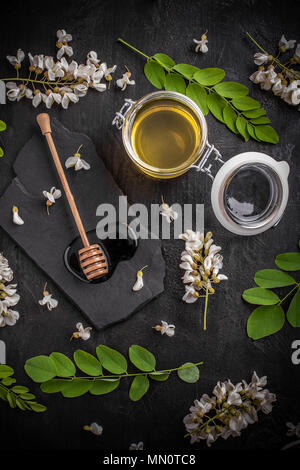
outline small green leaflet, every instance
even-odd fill
[[[99,360],[103,367],[110,372],[116,374],[124,374],[127,370],[127,362],[125,358],[122,354],[115,350],[104,345],[100,345],[96,348],[96,352]]]
[[[248,320],[247,327],[247,333],[249,337],[255,340],[268,336],[275,333],[280,330],[283,326],[285,319],[284,313],[282,307],[277,305],[273,305],[271,306],[262,306],[255,309],[250,316]]]
[[[163,88],[165,85],[165,73],[163,67],[158,63],[154,61],[151,60],[147,62],[146,63],[144,67],[144,72],[147,78],[153,86],[159,89]]]
[[[186,90],[186,85],[184,79],[180,76],[176,74],[172,73],[170,73],[166,75],[165,82],[165,89],[168,90],[177,92],[183,94],[185,94]]]
[[[287,312],[287,319],[292,327],[300,327],[300,288],[298,288],[296,293],[293,298],[289,306],[289,308]]]
[[[208,107],[211,112],[217,119],[223,123],[224,123],[223,115],[223,111],[225,107],[226,103],[220,96],[214,93],[212,93],[208,95],[207,99],[207,103]]]
[[[147,377],[142,375],[139,375],[134,378],[131,385],[129,393],[129,396],[132,401],[137,401],[141,399],[147,392],[149,388],[149,381]]]
[[[249,303],[259,305],[274,305],[280,301],[279,297],[273,292],[267,289],[259,287],[255,288],[253,288],[245,290],[242,295],[243,299]]]
[[[131,361],[139,370],[147,372],[151,372],[155,369],[156,363],[155,357],[154,356],[151,352],[144,348],[140,346],[136,345],[132,345],[129,349],[129,357]]]
[[[238,134],[239,132],[236,125],[237,118],[237,114],[235,112],[229,104],[228,104],[224,107],[223,112],[223,118],[224,122],[227,126],[233,133]]]
[[[174,65],[175,67],[175,62],[167,55],[163,53],[158,53],[153,56],[153,57],[155,60],[163,66],[167,67],[168,68],[172,68]]]
[[[223,82],[214,86],[214,90],[220,95],[225,97],[232,98],[248,95],[249,91],[247,87],[246,86],[236,82]]]
[[[284,253],[276,256],[275,262],[277,266],[285,271],[295,271],[300,270],[300,253]]]
[[[191,83],[187,86],[186,91],[186,95],[194,101],[198,106],[201,110],[204,115],[207,115],[209,111],[207,104],[207,94],[205,90],[201,85],[193,83]]]
[[[194,383],[198,381],[200,376],[199,368],[191,363],[186,363],[184,364],[183,364],[182,368],[177,371],[179,378],[185,382],[190,383]]]
[[[225,75],[225,71],[219,68],[203,68],[205,69],[201,69],[195,73],[193,78],[199,83],[206,86],[215,85],[221,81],[222,81]]]
[[[264,269],[256,272],[254,279],[255,283],[260,287],[269,288],[273,288],[289,286],[295,284],[296,282],[291,276],[284,272],[274,269]]]

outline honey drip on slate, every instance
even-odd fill
[[[135,151],[141,161],[156,168],[169,169],[179,167],[188,161],[194,154],[199,146],[201,138],[201,130],[198,122],[192,110],[186,106],[172,99],[162,99],[153,101],[146,105],[138,112],[132,127],[132,144]]]

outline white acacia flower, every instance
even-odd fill
[[[199,52],[199,51],[203,53],[207,53],[208,49],[207,45],[208,43],[207,37],[205,32],[201,37],[201,40],[193,39],[193,42],[197,44],[195,48],[195,52]]]
[[[117,67],[117,65],[113,65],[112,67],[107,67],[107,64],[104,62],[99,65],[99,71],[100,69],[103,73],[103,75],[108,82],[109,82],[113,79],[112,78],[111,74],[114,73]]]
[[[129,447],[129,450],[135,451],[139,451],[139,450],[143,451],[144,447],[144,443],[141,441],[137,443],[131,443]]]
[[[33,99],[32,100],[32,104],[35,108],[42,102],[46,99],[46,95],[45,94],[40,92],[39,90],[35,90]]]
[[[284,52],[287,50],[294,48],[295,44],[296,44],[296,40],[287,40],[283,34],[281,38],[279,41],[279,47],[282,52]]]
[[[257,71],[252,74],[249,78],[253,83],[258,84],[259,84],[265,81],[265,71],[260,69],[257,70]]]
[[[103,427],[95,422],[94,422],[89,425],[85,425],[83,428],[84,430],[89,431],[98,436],[100,436],[103,432]]]
[[[73,91],[70,87],[62,87],[61,89],[62,95],[62,99],[61,103],[63,108],[66,109],[68,108],[70,102],[77,103],[79,100],[79,98]]]
[[[286,434],[288,435],[286,436],[294,436],[294,435],[300,438],[300,423],[299,423],[296,425],[290,422],[287,422],[286,425],[288,429]]]
[[[137,272],[136,277],[136,281],[132,288],[133,291],[138,291],[142,289],[144,285],[143,278],[143,270],[149,266],[147,265],[143,267],[138,271]]]
[[[86,60],[87,65],[91,65],[91,64],[95,65],[99,64],[100,60],[97,55],[97,52],[95,51],[89,51],[87,55],[87,62]]]
[[[126,70],[127,70],[122,76],[122,78],[118,79],[116,82],[117,86],[123,91],[126,89],[127,85],[135,85],[135,81],[134,80],[130,80],[131,74],[130,70],[125,66]]]
[[[58,301],[53,298],[51,293],[50,295],[48,291],[46,291],[47,283],[47,281],[44,286],[43,293],[43,299],[41,300],[39,300],[39,304],[42,305],[46,305],[49,311],[57,307],[58,303]]]
[[[10,101],[19,101],[24,97],[29,98],[27,99],[32,99],[33,94],[32,90],[27,87],[23,84],[18,85],[14,82],[7,82],[6,86],[8,90],[7,92],[7,96]]]
[[[81,84],[77,84],[73,86],[74,93],[79,97],[83,97],[87,94],[88,90],[88,86],[83,83]]]
[[[74,167],[76,171],[80,170],[81,169],[89,170],[91,165],[81,158],[81,153],[80,155],[79,151],[82,146],[81,144],[80,146],[74,155],[69,157],[65,162],[65,167],[68,168]]]
[[[45,61],[44,61],[46,69],[47,69],[47,74],[50,81],[54,81],[57,79],[55,78],[60,78],[64,77],[65,73],[65,71],[61,62],[55,62],[53,58],[54,57],[45,57]]]
[[[46,199],[46,207],[48,215],[49,215],[49,207],[51,207],[55,202],[55,200],[60,198],[61,196],[61,192],[60,190],[55,188],[56,187],[52,187],[50,190],[50,192],[46,191],[43,191],[43,194]]]
[[[160,214],[164,217],[165,217],[168,222],[169,223],[170,223],[178,218],[178,213],[174,210],[172,209],[172,205],[170,208],[169,205],[165,203],[163,197],[162,198],[162,203],[160,206]]]
[[[57,36],[58,40],[56,44],[58,48],[57,57],[59,59],[61,59],[64,54],[65,54],[70,57],[73,55],[73,51],[72,47],[67,44],[72,40],[72,36],[71,35],[66,33],[66,31],[62,29],[57,31]]]
[[[18,303],[20,299],[20,295],[18,294],[16,289],[17,285],[18,284],[14,284],[6,285],[1,282],[0,283],[0,314],[7,311],[7,309],[14,306]]]
[[[44,56],[43,54],[31,56],[33,55],[30,53],[28,53],[28,56],[30,64],[32,67],[40,69],[42,71],[44,68]]]
[[[267,54],[266,54],[259,52],[254,54],[254,63],[259,66],[273,59],[272,58],[272,57]]]
[[[82,324],[80,322],[76,324],[77,331],[73,333],[70,340],[74,339],[73,338],[77,339],[80,338],[85,341],[89,339],[90,337],[90,332],[92,329],[93,328],[89,327],[84,328]]]
[[[200,250],[203,246],[204,236],[203,234],[199,232],[195,232],[189,229],[188,229],[182,234],[180,234],[178,238],[183,240],[186,242],[185,245],[186,249],[195,250]]]
[[[58,104],[60,104],[62,99],[61,95],[58,93],[52,92],[52,91],[50,92],[48,94],[48,92],[44,95],[43,100],[46,105],[47,109],[50,109],[55,101]]]
[[[198,292],[197,292],[193,286],[189,285],[185,285],[185,293],[182,299],[184,301],[187,303],[192,303],[196,302],[199,296]]]
[[[262,81],[260,85],[262,90],[270,90],[275,82],[277,80],[278,80],[277,74],[274,70],[274,68],[275,67],[271,66],[270,67],[268,70],[264,72],[265,78],[263,82]]]
[[[0,253],[0,281],[10,282],[13,278],[13,272],[8,263],[8,260],[4,257],[2,253]]]
[[[293,57],[296,62],[300,62],[300,43],[298,43],[296,47],[295,54],[294,52],[294,57]]]
[[[24,52],[20,49],[18,49],[17,52],[16,56],[12,56],[8,55],[7,58],[7,59],[10,63],[12,65],[17,69],[21,68],[21,62],[24,60],[25,56]]]
[[[163,321],[161,321],[161,325],[157,325],[152,328],[159,332],[163,335],[165,334],[169,337],[170,337],[174,336],[175,332],[175,325],[173,324],[168,324],[167,322]]]
[[[14,326],[19,318],[19,313],[16,311],[9,309],[8,309],[0,315],[0,327],[9,326]]]
[[[72,41],[72,35],[67,33],[66,32],[64,29],[59,29],[61,30],[57,30],[57,35],[58,41],[64,43],[64,42],[68,42]]]
[[[17,225],[23,225],[24,223],[23,219],[20,216],[18,211],[18,207],[17,206],[13,206],[12,210],[13,216],[13,223]]]

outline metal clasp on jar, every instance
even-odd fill
[[[219,162],[223,164],[226,163],[222,160],[222,156],[220,153],[215,147],[213,144],[209,144],[208,140],[205,147],[207,147],[205,152],[204,152],[203,156],[200,157],[200,161],[198,164],[194,164],[189,167],[192,168],[196,169],[196,171],[200,171],[207,174],[212,180],[214,180],[214,176],[212,174],[211,170],[213,163],[208,161],[212,153],[215,153],[214,161]]]
[[[116,126],[117,129],[121,130],[124,124],[125,119],[126,115],[134,104],[137,102],[126,98],[124,103],[120,110],[115,113],[115,116],[112,122],[112,125]]]

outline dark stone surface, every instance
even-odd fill
[[[252,371],[268,376],[268,386],[279,398],[271,416],[261,415],[258,423],[244,430],[241,438],[217,442],[211,449],[279,449],[287,440],[285,421],[300,422],[299,379],[300,366],[293,365],[290,358],[292,341],[300,338],[300,332],[286,324],[277,335],[254,342],[246,336],[246,321],[253,308],[241,300],[241,291],[253,285],[253,275],[257,269],[274,267],[273,259],[277,253],[296,250],[300,231],[299,218],[300,199],[299,182],[299,112],[248,81],[248,77],[255,69],[251,56],[257,51],[244,36],[247,30],[272,53],[282,33],[299,41],[299,2],[216,0],[190,1],[90,1],[52,2],[46,5],[34,2],[13,2],[2,7],[0,57],[1,76],[11,74],[11,68],[5,61],[6,54],[14,54],[18,47],[36,53],[54,54],[55,32],[58,26],[73,34],[74,58],[80,62],[91,48],[97,50],[102,60],[119,65],[115,78],[122,76],[124,63],[131,69],[136,85],[122,93],[113,86],[109,92],[101,94],[92,93],[68,110],[54,109],[50,112],[70,129],[87,134],[93,141],[107,168],[130,202],[158,203],[162,193],[168,203],[205,203],[205,227],[213,231],[216,242],[223,247],[224,269],[230,280],[219,286],[209,305],[207,332],[202,331],[203,304],[184,305],[181,300],[183,292],[178,265],[183,242],[163,242],[167,271],[164,293],[128,320],[98,333],[94,331],[88,343],[68,342],[76,321],[81,321],[81,313],[50,283],[49,288],[60,303],[59,308],[50,313],[37,305],[45,276],[2,230],[0,240],[0,246],[12,265],[22,298],[18,307],[21,317],[17,325],[0,331],[0,337],[8,344],[7,360],[15,369],[19,381],[29,385],[41,401],[48,405],[48,412],[42,415],[31,415],[11,410],[2,402],[0,423],[1,449],[68,449],[100,451],[126,450],[131,442],[144,441],[146,450],[189,452],[205,449],[205,444],[192,446],[183,438],[184,428],[182,421],[194,399],[211,392],[216,382],[229,377],[234,382],[250,378]],[[244,151],[257,150],[288,161],[291,167],[289,203],[283,219],[275,229],[251,238],[234,236],[222,228],[215,219],[210,204],[211,181],[191,171],[182,178],[163,182],[148,180],[134,170],[123,149],[120,134],[111,127],[112,116],[126,97],[134,99],[154,90],[142,74],[144,60],[115,42],[120,36],[147,53],[166,52],[178,62],[186,62],[202,67],[218,66],[226,69],[227,79],[239,81],[249,86],[251,96],[261,101],[280,136],[280,143],[275,146],[251,141],[246,144],[209,115],[207,119],[210,139],[221,151],[225,159]],[[173,377],[167,382],[154,384],[141,403],[131,403],[128,398],[128,383],[110,396],[70,399],[42,394],[24,373],[23,364],[28,357],[57,350],[71,355],[77,347],[92,352],[100,342],[125,352],[130,344],[140,344],[155,352],[160,367],[174,367],[186,361],[204,361],[199,382],[195,385],[184,384]],[[0,193],[4,191],[13,177],[12,165],[19,151],[36,129],[35,120],[36,110],[27,102],[0,106],[0,118],[7,122],[9,130],[1,135],[5,145],[6,155],[0,162]],[[172,339],[161,336],[150,328],[162,319],[176,324],[176,335]],[[209,52],[203,56],[195,54],[192,38],[198,38],[208,28]],[[104,434],[99,438],[81,430],[82,426],[95,420],[104,426]],[[32,167],[32,180],[37,174]]]
[[[45,273],[45,279],[51,278],[63,292],[86,316],[95,327],[100,329],[125,319],[163,291],[163,280],[165,273],[165,265],[161,253],[160,240],[141,240],[132,258],[119,262],[110,278],[105,282],[94,284],[86,283],[75,277],[66,269],[64,262],[64,252],[78,235],[74,221],[47,145],[37,126],[35,134],[25,145],[20,152],[14,165],[14,170],[17,175],[0,200],[1,211],[0,218],[0,225]],[[94,145],[86,135],[71,132],[62,126],[59,121],[53,120],[51,124],[53,138],[63,166],[67,157],[74,154],[81,144],[82,157],[92,166],[89,171],[69,169],[65,172],[86,232],[93,230],[100,219],[96,215],[96,209],[101,202],[105,202],[118,208],[121,192],[106,169],[102,161],[97,154]],[[62,197],[49,209],[50,215],[47,215],[43,190],[49,191],[52,186],[62,189]],[[132,287],[136,279],[136,272],[145,265],[149,265],[145,274],[145,286],[140,292],[133,292]],[[13,205],[17,206],[25,223],[21,226],[13,224],[11,209]],[[95,239],[90,239],[90,244],[99,242],[95,233]],[[32,178],[32,169],[34,169],[36,177]],[[80,249],[83,243],[79,243]]]

